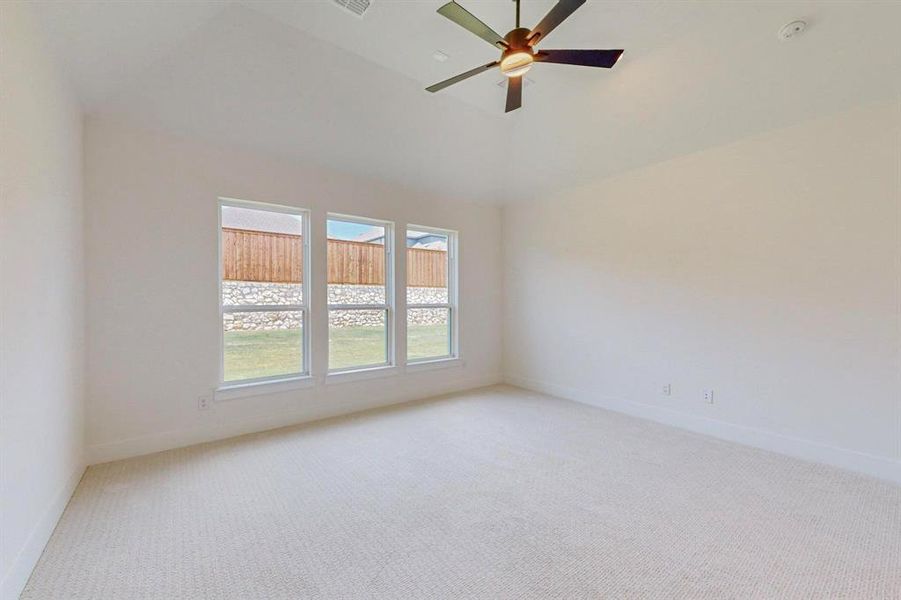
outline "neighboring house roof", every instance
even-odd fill
[[[411,247],[440,250],[447,250],[447,238],[444,236],[426,232],[422,232],[408,231],[407,236],[407,247]]]
[[[353,241],[373,243],[384,243],[384,232],[382,227],[373,227],[373,228],[355,237]]]
[[[407,248],[420,248],[442,250],[447,250],[447,239],[444,235],[439,235],[427,232],[407,231]],[[379,230],[367,232],[357,237],[355,241],[359,241],[371,243],[384,243],[384,234]]]
[[[222,227],[276,233],[300,235],[302,231],[301,216],[290,214],[228,206],[222,206]]]

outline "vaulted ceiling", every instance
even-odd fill
[[[504,115],[502,76],[491,71],[434,95],[423,91],[425,86],[497,58],[492,47],[435,13],[443,0],[402,1],[376,0],[361,20],[329,2],[102,2],[37,3],[44,26],[89,114],[120,118],[178,133],[282,155],[345,171],[440,191],[447,197],[506,203],[581,183],[861,103],[901,95],[901,2],[850,2],[751,1],[742,2],[590,1],[547,38],[544,47],[627,49],[612,71],[540,63],[528,73],[523,109]],[[464,0],[462,4],[502,34],[513,27],[513,2]],[[808,32],[784,43],[776,38],[779,27],[799,17],[809,23]],[[523,25],[534,25],[554,1],[523,2]],[[450,56],[444,63],[432,58],[437,49]]]

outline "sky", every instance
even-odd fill
[[[277,212],[239,207],[223,206],[222,211],[222,226],[227,227],[281,233],[300,234],[302,230],[301,216]],[[327,219],[327,234],[330,239],[335,239],[356,241],[362,238],[367,239],[384,235],[384,227],[335,219]],[[444,245],[440,242],[431,242],[426,246],[435,249],[446,249],[446,241]],[[408,230],[407,235],[415,239],[427,234],[414,230]],[[408,245],[415,245],[415,242],[408,241]]]
[[[330,239],[355,240],[361,237],[364,233],[383,234],[385,228],[376,226],[329,219],[327,223],[327,234]]]

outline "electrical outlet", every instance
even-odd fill
[[[711,389],[707,389],[709,390],[704,390],[703,395],[704,401],[709,404],[714,404],[714,391]]]
[[[668,383],[662,386],[662,394],[666,396],[671,396],[672,394],[672,385]]]
[[[210,408],[211,401],[211,397],[209,394],[205,394],[198,397],[198,410],[206,410]]]

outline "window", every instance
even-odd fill
[[[361,218],[331,215],[327,221],[327,233],[329,344],[329,372],[351,370],[389,365],[393,363],[392,310],[393,305],[392,266],[392,227],[390,223]]]
[[[220,200],[220,310],[222,338],[221,382],[226,384],[268,381],[308,375],[308,306],[309,242],[307,212],[299,209],[233,200]]]
[[[449,231],[408,225],[406,236],[407,258],[407,361],[414,362],[453,357],[457,355],[456,324],[457,320],[456,291],[456,233]]]

